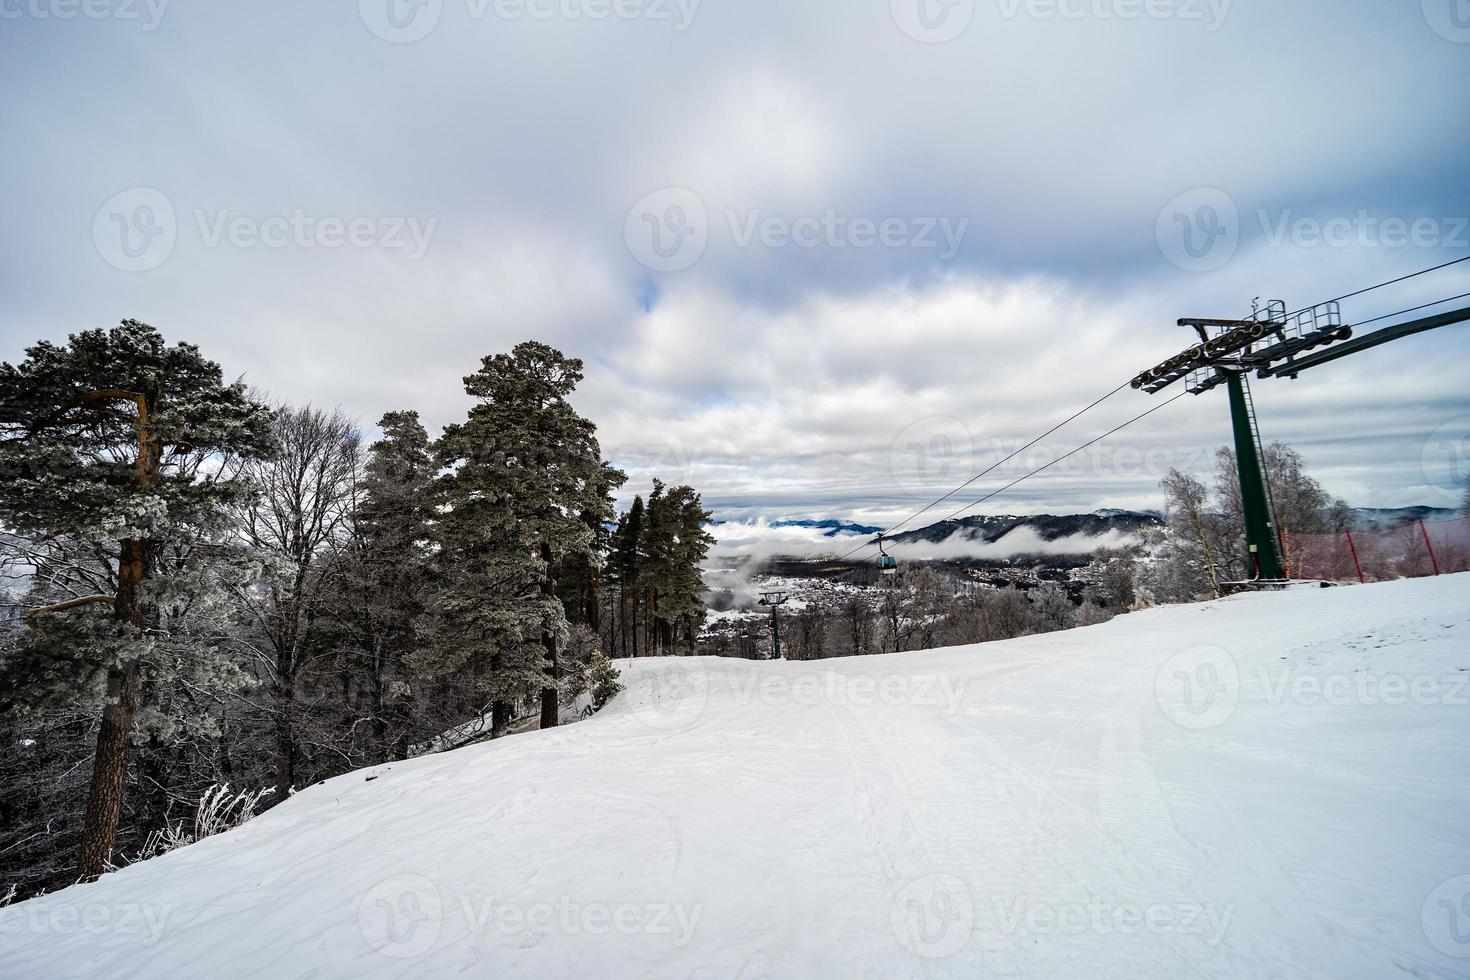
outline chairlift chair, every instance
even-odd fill
[[[881,534],[879,534],[877,541],[880,552],[880,555],[877,561],[878,567],[881,573],[886,576],[893,576],[897,574],[898,566],[897,559],[887,554],[884,548]]]

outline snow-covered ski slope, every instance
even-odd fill
[[[1368,586],[1259,595],[1137,613],[1098,627],[973,647],[812,664],[669,660],[625,664],[626,693],[590,722],[348,775],[309,789],[239,830],[51,896],[0,911],[0,977],[111,977],[797,977],[1362,977],[1470,977],[1470,576]]]

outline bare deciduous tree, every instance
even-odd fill
[[[334,552],[349,518],[358,468],[360,439],[355,422],[336,410],[327,412],[317,408],[281,406],[274,425],[280,453],[274,458],[252,464],[251,475],[261,488],[261,498],[242,515],[243,534],[250,545],[275,559],[275,575],[243,591],[241,603],[256,627],[257,638],[247,645],[259,677],[269,691],[276,757],[276,800],[285,799],[296,781],[302,738],[301,679],[305,671],[320,664],[330,653],[316,642],[318,622],[334,572]]]

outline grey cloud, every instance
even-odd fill
[[[643,489],[654,475],[690,482],[731,512],[902,518],[938,483],[906,476],[893,445],[930,418],[956,419],[976,445],[947,477],[990,462],[1126,377],[1184,345],[1177,316],[1244,314],[1255,295],[1302,305],[1464,253],[1452,246],[1315,246],[1268,240],[1283,220],[1357,215],[1447,219],[1470,212],[1462,171],[1470,132],[1449,126],[1470,76],[1467,48],[1436,35],[1415,3],[1234,0],[1215,29],[1183,19],[1069,19],[979,0],[973,22],[952,42],[925,45],[902,33],[885,3],[703,2],[685,28],[650,17],[597,22],[498,16],[482,4],[444,0],[438,25],[415,44],[376,37],[354,3],[274,3],[167,6],[152,31],[127,22],[7,19],[0,43],[8,70],[0,275],[0,358],[15,359],[27,342],[135,316],[200,344],[229,370],[290,399],[340,405],[370,422],[388,408],[417,407],[436,425],[464,411],[459,381],[484,355],[534,335],[587,358],[590,372],[577,401]],[[1470,342],[1453,327],[1304,377],[1257,386],[1265,435],[1298,443],[1330,488],[1362,504],[1438,503],[1444,472],[1424,473],[1425,441],[1470,411],[1462,376]],[[421,259],[383,248],[210,247],[192,216],[224,210],[259,221],[300,211],[344,220],[400,215],[438,221]],[[159,188],[179,214],[178,241],[158,268],[129,274],[107,265],[92,236],[102,202],[132,187]],[[643,196],[672,186],[696,192],[708,220],[705,250],[688,268],[663,274],[641,265],[624,237],[630,209]],[[1172,266],[1155,235],[1166,202],[1196,188],[1221,188],[1239,213],[1238,244],[1227,262],[1204,274]],[[1022,483],[1005,509],[1145,506],[1156,501],[1157,468],[1098,466]],[[1190,461],[1230,438],[1222,397],[1181,403],[1127,433],[1122,445]],[[835,213],[848,222],[834,244],[742,244],[725,219],[729,211],[797,223]],[[968,221],[957,252],[854,240],[852,220]],[[1470,289],[1470,275],[1456,271],[1349,302],[1344,311],[1359,319]],[[1151,404],[1129,391],[1047,444],[1061,452]],[[1242,53],[1275,71],[1240,71]]]

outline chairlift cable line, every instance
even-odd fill
[[[1082,445],[1062,455],[1055,458],[1006,485],[967,505],[944,520],[950,520],[1010,489],[1027,479],[1036,475],[1120,431],[1189,394],[1189,391],[1182,391],[1171,398],[1155,406]]]
[[[1470,256],[1466,256],[1371,286],[1332,299],[1324,302],[1330,303],[1356,297],[1375,290],[1400,283],[1416,277],[1447,268],[1470,260]],[[1293,317],[1325,304],[1319,303],[1312,306],[1306,307],[1287,315],[1286,319]]]
[[[1130,384],[1125,383],[1100,398],[981,472],[892,527],[885,529],[884,534],[891,534],[958,493],[1058,430],[1115,395]],[[1049,463],[996,492],[972,503],[946,519],[950,520],[1035,474],[1115,433],[1176,400],[1183,395],[1171,399],[1140,415],[1098,438]],[[1456,259],[1348,293],[1326,302],[1335,302],[1363,295],[1369,292],[1450,267],[1470,260],[1470,255]],[[1470,296],[1467,293],[1360,322],[1359,326]],[[864,543],[835,560],[841,562],[876,544],[876,539]],[[1287,315],[1286,319],[1315,308],[1310,306]]]
[[[1354,322],[1353,326],[1358,327],[1378,322],[1383,320],[1461,299],[1470,297],[1470,292],[1454,296],[1387,314],[1367,320]]]
[[[1159,403],[1142,413],[1128,420],[1087,442],[1057,457],[1006,485],[969,504],[944,520],[951,520],[976,506],[987,501],[1012,488],[1025,480],[1030,478],[1085,449],[1111,436],[1133,424],[1171,404],[1188,394],[1186,390],[1163,402]],[[844,561],[866,548],[871,547],[876,543],[876,539],[860,546],[837,560]],[[1013,458],[1028,447],[1024,447],[1006,459]],[[946,499],[964,487],[962,487],[940,499]],[[1004,460],[990,468],[989,472],[1004,462]],[[892,532],[886,530],[883,533],[884,537]],[[1034,445],[1042,436],[1028,445]]]
[[[1103,403],[1129,386],[1128,381],[1119,386],[1017,449],[1012,453],[971,477],[965,482],[906,518],[898,524],[884,530],[882,534],[887,535],[893,533],[945,501],[955,496],[974,483],[1092,409]],[[836,560],[844,561],[861,551],[876,544],[875,540],[864,543]]]

